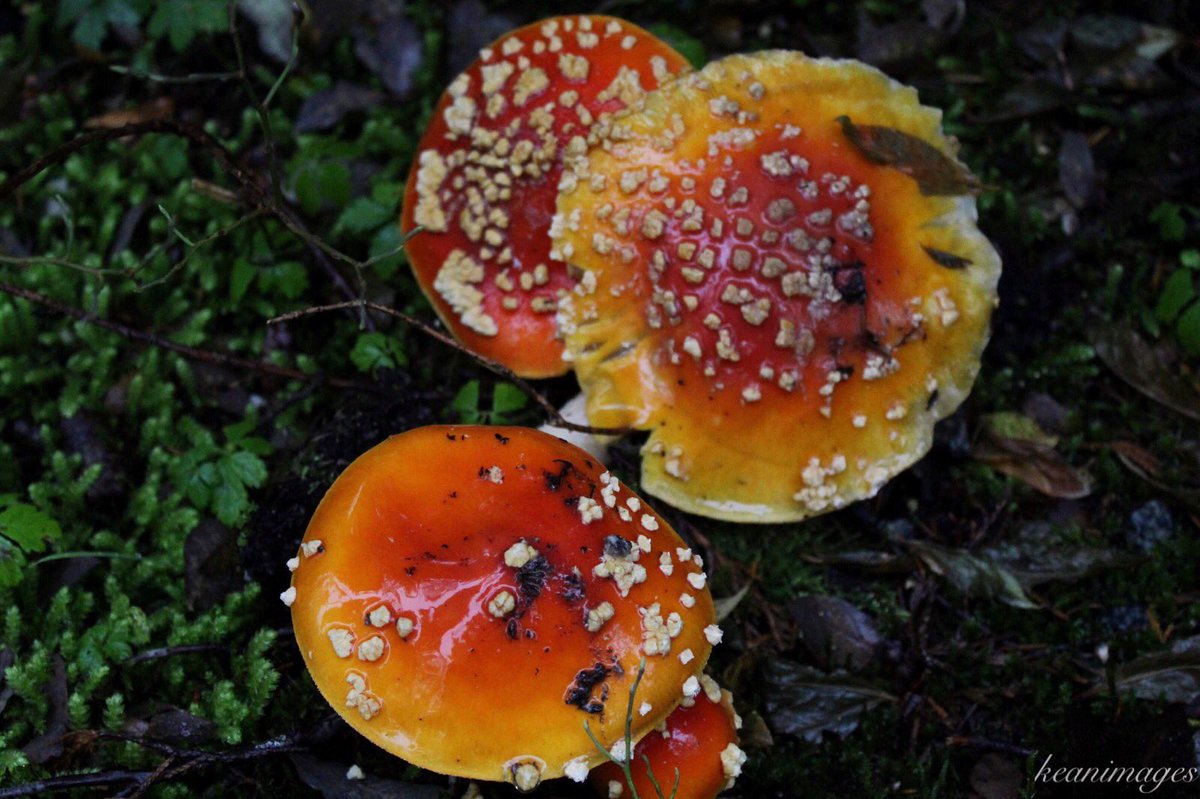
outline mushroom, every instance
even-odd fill
[[[714,799],[719,793],[732,787],[746,760],[746,755],[738,745],[740,720],[733,707],[731,694],[705,674],[698,678],[699,693],[671,713],[659,729],[645,737],[635,746],[630,766],[637,795],[644,797],[657,796],[651,774],[669,797],[677,769],[679,777],[677,799]],[[626,796],[627,783],[620,767],[611,761],[595,767],[589,776],[589,783],[602,799]]]
[[[562,265],[549,260],[549,231],[564,162],[581,157],[597,139],[593,129],[621,110],[640,107],[645,93],[688,66],[684,58],[661,41],[631,23],[605,16],[554,17],[519,29],[492,43],[445,91],[421,140],[407,185],[400,225],[406,236],[420,226],[422,232],[407,242],[406,252],[420,285],[451,332],[470,349],[497,360],[524,377],[548,377],[566,373],[562,345],[554,333],[557,299],[574,284]]]
[[[940,131],[940,111],[919,105],[915,91],[858,62],[812,59],[795,52],[774,51],[721,59],[652,93],[641,109],[618,120],[609,141],[578,162],[558,201],[553,253],[583,272],[578,285],[559,308],[560,329],[586,395],[588,420],[596,426],[646,428],[641,486],[648,492],[690,512],[739,522],[791,522],[867,497],[929,450],[934,422],[956,409],[970,390],[987,337],[1000,269],[998,255],[975,226],[974,179],[955,158],[956,144]]]
[[[302,541],[285,601],[290,602],[297,644],[321,694],[361,735],[423,769],[474,779],[505,780],[526,791],[543,780],[567,774],[581,780],[602,756],[585,732],[585,722],[606,747],[624,739],[625,695],[643,657],[646,663],[639,695],[647,708],[632,721],[635,740],[655,728],[684,697],[687,681],[704,665],[716,640],[714,607],[700,560],[659,515],[586,453],[547,434],[526,428],[442,426],[416,429],[390,438],[361,456],[339,476],[318,507]]]

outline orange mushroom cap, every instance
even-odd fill
[[[401,222],[405,235],[420,225],[424,230],[406,244],[407,256],[422,287],[446,325],[462,343],[528,377],[549,377],[567,372],[561,341],[556,338],[554,313],[559,296],[573,284],[562,264],[549,260],[549,231],[564,160],[583,156],[594,126],[620,110],[639,107],[645,93],[688,66],[685,59],[661,41],[631,23],[605,16],[554,17],[519,29],[492,43],[445,91],[421,140],[407,185]]]
[[[693,513],[742,522],[792,521],[830,510],[871,494],[928,450],[934,423],[958,406],[970,390],[986,340],[1001,263],[974,223],[973,180],[955,157],[956,145],[940,131],[941,112],[919,105],[915,91],[858,62],[809,59],[799,53],[777,51],[723,58],[650,94],[641,110],[616,120],[603,147],[593,148],[559,199],[553,252],[584,272],[573,294],[560,304],[560,327],[588,402],[588,419],[594,425],[648,429],[641,479],[644,490]]]
[[[704,688],[696,698],[674,710],[659,729],[643,738],[634,748],[633,759],[630,765],[637,794],[643,797],[657,797],[650,773],[669,797],[677,769],[679,774],[679,787],[675,799],[712,799],[733,785],[747,757],[738,746],[740,721],[733,707],[731,694],[719,688],[711,678],[705,675],[700,678]],[[589,783],[605,799],[616,793],[613,782],[622,789],[619,796],[633,795],[626,792],[627,785],[620,767],[610,761],[596,767],[589,776]]]
[[[416,429],[390,438],[355,460],[334,483],[315,512],[295,560],[292,585],[282,598],[291,604],[297,644],[321,694],[356,730],[381,747],[423,768],[468,778],[511,781],[523,790],[569,771],[580,779],[602,757],[584,731],[584,721],[606,746],[623,738],[627,692],[643,656],[647,662],[639,693],[649,709],[634,719],[635,738],[654,728],[682,699],[684,684],[709,659],[715,614],[701,565],[667,523],[584,451],[549,435],[525,428],[442,426]]]

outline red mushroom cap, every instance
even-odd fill
[[[448,426],[416,429],[391,438],[359,457],[334,483],[316,511],[302,542],[288,592],[298,646],[321,694],[356,730],[383,748],[423,768],[474,779],[507,780],[526,790],[542,779],[583,772],[602,757],[584,730],[584,721],[606,746],[623,738],[628,688],[644,656],[647,668],[638,693],[649,705],[634,721],[634,736],[639,738],[661,721],[682,700],[685,681],[706,662],[712,647],[714,610],[702,568],[675,532],[587,453],[547,434],[525,428]]]
[[[405,235],[420,225],[424,230],[407,243],[406,254],[423,288],[446,325],[464,344],[528,377],[547,377],[565,373],[561,342],[556,337],[554,314],[559,296],[573,284],[562,264],[551,261],[548,235],[564,160],[582,156],[592,139],[592,128],[618,111],[639,107],[645,93],[688,66],[682,56],[647,32],[627,22],[606,16],[555,17],[513,31],[490,45],[446,90],[420,143],[407,186],[401,222]]]
[[[857,62],[813,60],[798,53],[776,51],[721,59],[652,93],[641,110],[614,120],[608,139],[577,164],[576,180],[560,194],[554,250],[584,274],[569,298],[560,303],[559,325],[588,401],[588,419],[594,425],[651,430],[643,455],[642,488],[679,507],[703,515],[744,522],[789,521],[820,513],[870,495],[929,449],[934,422],[953,411],[969,392],[985,345],[1000,267],[998,256],[976,227],[971,177],[955,158],[956,146],[940,130],[940,112],[918,104],[916,92]]]
[[[699,694],[673,711],[660,728],[644,737],[634,748],[631,770],[638,796],[657,797],[650,773],[669,797],[676,769],[679,773],[679,787],[675,799],[711,799],[732,786],[746,759],[738,745],[740,720],[733,708],[730,693],[719,688],[709,676],[701,675],[697,681],[703,686]],[[601,797],[630,796],[621,768],[610,761],[596,767],[589,776],[589,782]]]

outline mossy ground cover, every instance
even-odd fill
[[[398,320],[349,308],[269,323],[287,312],[364,298],[432,323],[435,316],[407,273],[395,220],[415,142],[441,89],[479,46],[516,24],[585,7],[577,3],[309,2],[300,28],[285,3],[212,0],[65,0],[0,8],[0,182],[52,154],[52,162],[0,200],[0,797],[37,794],[193,796],[346,795],[345,768],[361,764],[371,796],[461,796],[467,785],[409,768],[353,736],[320,700],[295,650],[279,593],[287,582],[285,566],[322,491],[350,459],[392,432],[437,421],[540,423],[545,417],[518,387]],[[694,61],[773,46],[865,59],[919,88],[924,103],[938,106],[981,182],[980,222],[1006,263],[992,342],[972,398],[940,427],[932,453],[870,501],[802,524],[750,528],[664,511],[707,557],[717,597],[735,597],[713,670],[737,695],[750,762],[732,797],[1133,795],[1136,788],[1032,784],[1045,756],[1076,765],[1195,766],[1200,744],[1200,382],[1200,213],[1194,187],[1200,171],[1200,9],[1193,3],[1106,4],[663,0],[604,5],[669,39]],[[614,451],[614,469],[636,485],[637,441]],[[567,377],[536,386],[556,403],[573,392]],[[583,796],[572,784],[545,784],[537,796]]]

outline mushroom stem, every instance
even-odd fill
[[[548,422],[538,427],[539,431],[548,433],[557,437],[584,450],[606,464],[608,463],[608,450],[612,443],[618,440],[621,436],[595,434],[568,429]],[[563,420],[578,425],[585,426],[589,425],[586,409],[586,395],[579,393],[560,408],[559,413]]]

